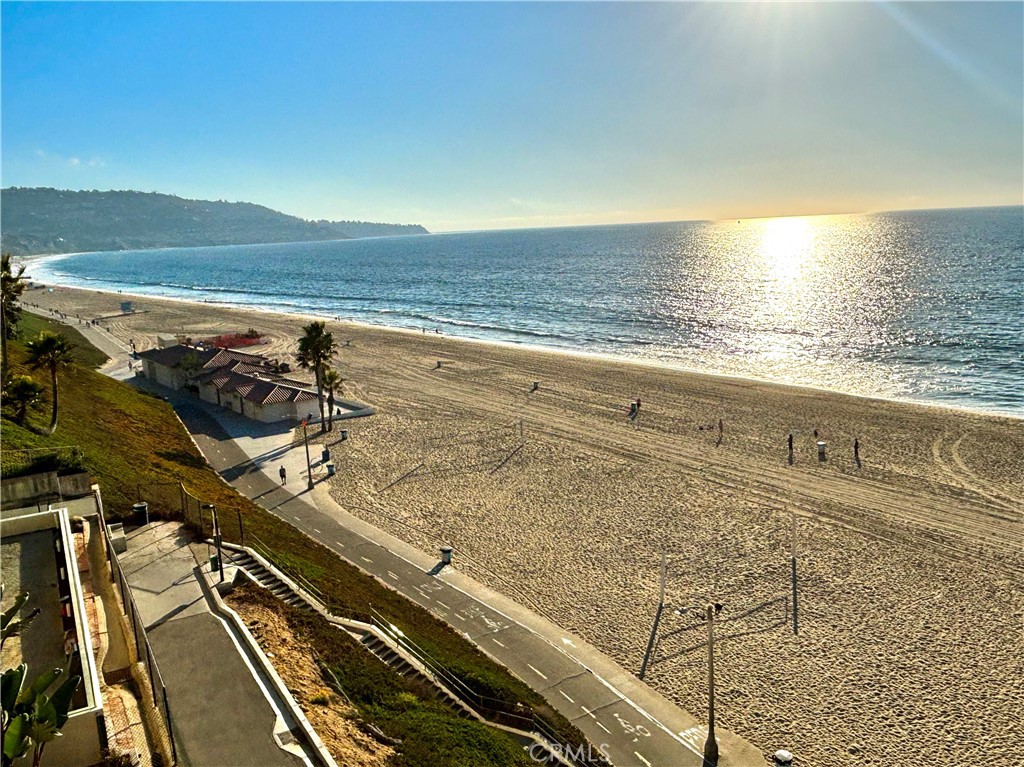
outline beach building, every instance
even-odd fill
[[[285,420],[300,420],[316,408],[317,392],[305,383],[284,377],[289,368],[259,355],[218,348],[177,344],[164,348],[151,349],[137,354],[142,361],[144,375],[151,381],[175,390],[187,389],[204,401],[232,410],[244,416],[267,423]]]
[[[159,688],[130,638],[132,634],[111,574],[117,566],[112,563],[99,486],[85,484],[85,494],[71,499],[62,493],[82,483],[63,483],[60,497],[48,502],[40,500],[40,490],[54,483],[48,474],[4,480],[4,499],[0,530],[5,610],[18,593],[26,592],[29,597],[20,614],[24,618],[37,608],[38,612],[18,633],[4,642],[2,663],[4,670],[27,664],[24,690],[42,673],[60,666],[81,679],[72,699],[61,735],[45,746],[45,763],[50,767],[84,767],[102,762],[105,753],[126,755],[133,764],[154,764],[162,754],[164,763],[173,763],[169,737],[155,705],[134,691]]]

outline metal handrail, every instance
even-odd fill
[[[513,704],[478,693],[413,640],[401,629],[371,605],[369,614],[330,604],[324,600],[322,591],[301,575],[289,571],[287,567],[276,561],[269,548],[258,536],[251,535],[253,549],[289,577],[303,584],[328,612],[335,614],[342,612],[361,622],[375,627],[446,685],[451,693],[462,703],[486,720],[501,718],[512,721],[518,729],[535,732],[551,744],[563,744],[556,731],[531,708],[527,706],[528,716],[514,710]],[[586,767],[586,763],[571,759],[574,763]]]

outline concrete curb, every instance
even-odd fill
[[[295,701],[287,687],[236,612],[225,604],[218,589],[210,580],[208,574],[200,564],[195,567],[195,574],[214,613],[231,623],[236,632],[245,643],[250,655],[255,658],[266,678],[274,686],[276,695],[288,708],[287,712],[297,724],[311,751],[318,757],[322,767],[339,767],[324,744]]]

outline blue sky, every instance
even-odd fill
[[[677,4],[93,3],[2,3],[2,185],[158,191],[196,198],[252,201],[303,217],[422,223],[433,231],[641,221],[723,218],[1022,203],[1024,181],[1024,3]]]

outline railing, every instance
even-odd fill
[[[485,696],[474,690],[409,637],[398,627],[371,606],[372,624],[382,631],[406,652],[414,658],[464,704],[486,720],[524,731],[536,733],[568,761],[581,767],[599,763],[595,761],[586,761],[570,757],[575,749],[565,748],[558,733],[529,707],[524,704],[510,704],[506,701]]]
[[[150,643],[139,610],[116,553],[110,541],[105,520],[100,516],[100,523],[103,533],[107,556],[110,561],[114,582],[117,586],[125,612],[130,622],[138,659],[145,662],[151,684],[153,705],[160,713],[163,719],[172,758],[172,764],[177,764],[177,756],[172,719],[168,704],[165,684]]]
[[[480,694],[412,639],[371,605],[369,613],[364,613],[329,603],[322,591],[294,569],[283,564],[266,544],[256,536],[250,535],[250,548],[303,589],[330,614],[374,626],[416,661],[437,681],[444,685],[452,695],[486,721],[537,734],[568,762],[583,767],[607,763],[595,759],[589,761],[571,757],[573,750],[562,745],[562,740],[554,728],[525,704],[514,704]]]
[[[357,611],[330,602],[322,591],[294,569],[284,564],[262,540],[257,536],[249,534],[249,547],[280,571],[314,598],[324,610],[335,616],[370,624],[372,618],[370,614]]]

